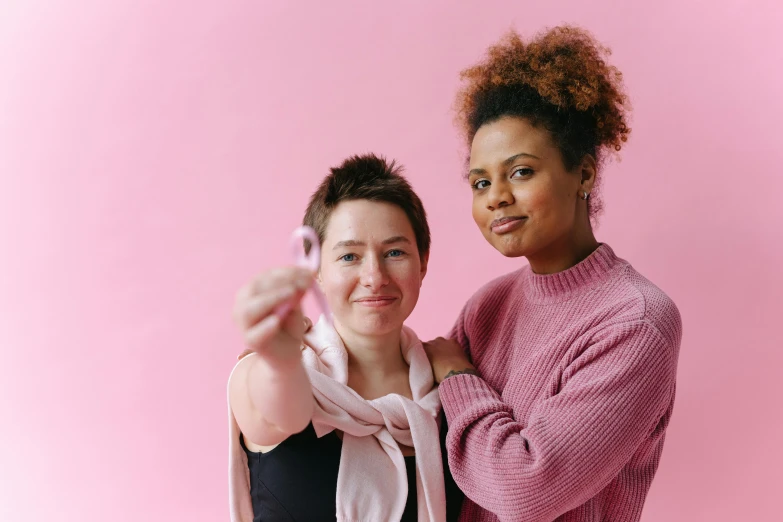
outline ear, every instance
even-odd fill
[[[592,155],[588,154],[583,157],[578,169],[580,177],[580,196],[583,191],[589,194],[592,192],[596,181],[597,167],[595,158]]]
[[[429,252],[428,252],[423,256],[421,258],[421,268],[420,272],[421,276],[421,280],[422,282],[425,276],[426,276],[428,265],[429,256]]]

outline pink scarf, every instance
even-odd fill
[[[437,420],[441,408],[430,365],[421,343],[411,329],[403,326],[400,351],[410,367],[409,377],[413,400],[393,393],[368,402],[347,386],[348,370],[348,356],[339,334],[322,318],[305,338],[303,349],[303,360],[311,382],[316,403],[312,420],[317,436],[321,437],[336,429],[343,431],[342,453],[338,475],[336,506],[338,522],[385,521],[400,520],[407,500],[408,486],[404,457],[397,443],[413,447],[416,455],[416,481],[418,504],[418,520],[424,522],[445,521],[446,507],[443,474]],[[247,461],[239,442],[239,429],[229,407],[230,453],[229,469],[231,522],[252,522],[252,512]]]

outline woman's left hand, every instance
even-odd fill
[[[475,367],[470,362],[461,345],[453,340],[440,337],[423,344],[426,353],[432,366],[434,378],[438,384],[453,373],[476,373]]]

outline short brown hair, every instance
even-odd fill
[[[340,202],[354,200],[363,200],[384,202],[398,206],[404,211],[410,222],[414,232],[420,257],[423,259],[430,249],[431,238],[425,210],[421,201],[405,177],[401,174],[403,169],[393,161],[389,162],[383,157],[374,154],[354,155],[344,161],[340,166],[331,168],[330,174],[326,176],[310,199],[302,223],[314,229],[321,243],[323,243],[330,215]]]

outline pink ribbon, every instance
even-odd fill
[[[314,273],[318,273],[320,266],[320,243],[317,234],[311,227],[305,226],[301,226],[294,230],[291,237],[291,249],[295,264],[304,268],[308,268]],[[314,279],[312,285],[309,289],[312,293],[326,321],[331,325],[333,324],[332,317],[327,301],[317,282]],[[283,321],[294,305],[290,301],[277,308],[276,314]],[[303,241],[305,239],[310,241],[310,249],[309,253],[305,253]]]

